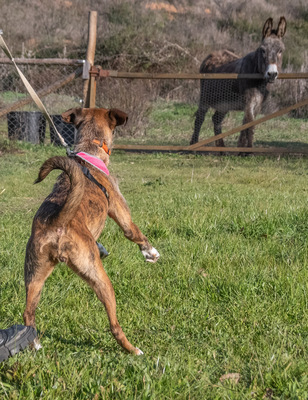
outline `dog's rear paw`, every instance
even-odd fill
[[[35,350],[37,351],[43,348],[42,347],[42,346],[38,338],[35,338],[33,342],[31,347]]]
[[[98,248],[100,253],[100,258],[103,259],[109,255],[109,254],[105,247],[100,243],[96,242]]]
[[[153,247],[149,248],[151,249],[146,250],[142,250],[142,253],[148,263],[149,262],[154,263],[159,259],[160,255],[158,251]]]

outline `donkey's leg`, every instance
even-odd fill
[[[201,127],[204,121],[205,116],[209,108],[206,104],[202,104],[201,100],[199,106],[199,107],[196,113],[194,126],[194,130],[190,143],[191,145],[197,143],[199,139],[199,135]]]
[[[253,121],[258,113],[260,112],[262,103],[264,97],[262,95],[259,91],[255,89],[247,94],[248,99],[244,111],[244,115],[243,124],[245,124]],[[253,126],[242,131],[239,138],[238,145],[240,147],[252,147],[253,144],[254,128]]]
[[[252,146],[253,148],[254,129],[254,127],[252,127],[248,129],[247,136],[247,147],[251,148]]]
[[[240,135],[238,141],[238,147],[246,147],[247,139],[247,135],[246,130],[244,130],[240,132]],[[244,125],[244,122],[243,123]]]
[[[247,147],[249,147],[251,148],[253,143],[254,127],[250,127],[245,130],[245,140]],[[245,124],[254,120],[255,116],[254,108],[252,107],[244,118],[243,124]]]
[[[252,133],[253,136],[253,130],[251,131],[252,128],[248,128],[241,131],[238,141],[238,147],[247,147],[248,140]],[[243,125],[252,121],[254,118],[253,108],[251,104],[250,103],[246,105],[244,112]],[[248,146],[248,147],[252,147],[250,146]]]
[[[222,128],[222,122],[224,118],[227,113],[225,112],[216,111],[213,116],[212,119],[214,126],[214,131],[215,135],[217,135],[221,134]],[[220,139],[215,142],[217,147],[225,147],[223,139]]]
[[[133,346],[126,337],[117,319],[116,312],[116,302],[114,290],[110,280],[105,271],[101,262],[98,248],[94,239],[89,232],[83,232],[82,239],[77,233],[75,237],[76,246],[73,246],[73,250],[67,254],[68,259],[67,264],[71,269],[79,275],[82,279],[86,281],[96,294],[98,298],[103,304],[107,313],[110,325],[110,329],[114,337],[120,346],[127,351],[137,355],[143,354],[141,350]]]

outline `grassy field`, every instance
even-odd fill
[[[28,349],[0,365],[0,398],[9,399],[302,399],[308,398],[307,351],[308,214],[307,201],[307,158],[224,157],[162,154],[127,154],[114,151],[110,171],[119,178],[120,187],[130,206],[133,218],[161,254],[161,258],[156,265],[146,264],[137,247],[126,239],[115,223],[109,219],[100,240],[111,254],[103,263],[116,291],[119,320],[129,340],[144,351],[145,356],[135,357],[124,353],[111,336],[105,311],[89,287],[63,264],[58,266],[45,285],[37,313],[37,323],[43,349],[35,353]],[[48,156],[64,153],[62,149],[19,144],[14,148],[1,138],[0,175],[0,227],[1,231],[0,260],[0,311],[1,329],[22,321],[25,299],[23,280],[23,263],[26,243],[30,233],[32,219],[40,203],[49,192],[57,175],[56,171],[40,185],[32,186],[39,167]]]
[[[144,129],[134,136],[118,137],[114,143],[121,144],[173,145],[189,145],[190,140],[194,127],[195,113],[198,107],[196,106],[174,101],[162,101],[154,104],[151,110],[148,123]],[[254,147],[283,147],[308,149],[307,137],[308,123],[308,119],[291,118],[288,116],[278,118],[274,119],[256,126],[255,130],[254,143]],[[230,112],[225,119],[223,123],[223,132],[242,125],[243,116],[243,112]],[[207,113],[200,132],[200,141],[214,135],[212,119],[213,109]],[[239,135],[239,133],[224,139],[226,146],[236,146]],[[212,142],[210,146],[216,145]]]
[[[119,133],[115,139],[115,144],[167,145],[189,145],[190,139],[194,129],[195,113],[198,110],[196,105],[175,101],[162,100],[151,103],[148,111],[139,117],[137,122],[133,115],[133,121],[131,121],[129,110],[125,110],[129,113],[128,125],[123,128],[119,128]],[[291,118],[287,115],[282,117],[270,120],[255,127],[254,144],[255,147],[286,147],[294,149],[301,149],[308,150],[307,134],[308,128],[308,118]],[[74,97],[52,94],[44,100],[47,108],[51,114],[61,114],[64,110],[75,107],[79,107],[79,105]],[[223,120],[222,133],[242,125],[243,116],[243,112],[229,112],[224,121]],[[212,119],[213,110],[209,110],[206,116],[200,132],[200,141],[213,136],[214,135]],[[236,147],[239,135],[239,132],[224,139],[225,145]],[[6,115],[0,119],[0,135],[7,136],[7,122]],[[0,94],[0,100],[2,99],[9,105],[12,98],[12,94],[7,92]],[[36,110],[32,103],[22,109],[25,111],[31,111]],[[49,130],[47,127],[45,144],[50,143]],[[133,123],[138,123],[139,128],[136,132],[132,127]],[[131,131],[135,132],[131,135],[126,133]],[[102,104],[101,107],[107,107],[106,104]],[[208,145],[214,146],[215,142]],[[258,115],[258,119],[264,115]]]

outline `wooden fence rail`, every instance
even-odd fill
[[[306,105],[308,105],[308,99],[306,99],[293,105],[277,111],[273,113],[257,119],[245,124],[232,129],[226,132],[211,137],[189,146],[189,150],[195,150],[198,148],[215,141],[221,139],[249,128],[265,122],[272,119],[286,114],[293,110],[297,109]]]
[[[96,89],[96,83],[97,79],[106,79],[110,78],[119,79],[123,79],[190,80],[214,79],[218,80],[237,79],[263,79],[263,75],[259,74],[219,74],[209,73],[205,74],[195,73],[155,73],[133,72],[124,72],[112,70],[105,70],[100,67],[94,67],[96,41],[97,15],[96,11],[90,11],[89,16],[88,41],[86,60],[73,59],[28,59],[20,58],[14,60],[19,64],[27,65],[32,64],[43,65],[80,65],[80,68],[72,74],[39,91],[38,95],[42,97],[63,86],[70,82],[78,76],[82,75],[84,82],[84,89],[83,93],[84,107],[95,107]],[[138,145],[116,145],[115,149],[144,151],[176,151],[229,152],[282,153],[299,153],[308,154],[308,149],[302,149],[276,148],[270,147],[264,148],[258,147],[250,148],[228,147],[221,147],[205,146],[215,141],[237,133],[243,130],[288,113],[293,110],[308,105],[308,98],[291,106],[232,129],[219,135],[211,137],[189,146],[160,146]],[[31,97],[20,100],[0,111],[0,117],[31,102]],[[280,73],[277,79],[308,79],[308,73]],[[11,62],[8,58],[0,58],[0,64],[7,64]]]
[[[115,145],[114,149],[144,151],[180,151],[227,152],[279,153],[297,153],[308,154],[308,150],[303,148],[299,149],[293,148],[276,148],[272,147],[266,148],[257,148],[221,147],[205,146],[208,144],[239,132],[243,130],[257,125],[282,115],[286,114],[295,109],[308,105],[308,98],[291,106],[278,111],[271,114],[232,129],[219,135],[211,137],[189,146],[166,146],[132,145]],[[100,67],[92,67],[90,73],[92,77],[104,79],[108,78],[123,79],[160,79],[158,80],[169,79],[195,80],[208,79],[224,80],[231,79],[264,79],[263,74],[252,74],[208,73],[204,74],[180,73],[153,73],[131,72],[125,72],[110,70],[105,70]],[[308,73],[280,73],[277,79],[308,79]],[[92,98],[95,98],[95,94],[92,93]]]
[[[30,58],[32,59],[20,58],[15,58],[15,62],[19,65],[43,65],[41,64],[50,65],[70,65],[74,66],[84,64],[85,60],[75,59],[67,59],[59,58],[45,59],[47,58],[42,59]],[[0,64],[12,64],[11,60],[8,58],[0,58]]]
[[[118,144],[113,147],[116,150],[134,151],[141,152],[191,152],[214,152],[249,153],[258,153],[281,154],[308,154],[308,149],[296,148],[291,149],[283,147],[254,147],[250,148],[242,147],[227,147],[205,146],[199,147],[193,150],[190,149],[190,146],[181,146],[171,145],[167,146],[161,145],[122,145]]]
[[[215,79],[223,80],[230,79],[264,79],[264,76],[261,74],[245,74],[223,73],[208,73],[204,74],[188,73],[150,73],[128,72],[123,72],[111,70],[104,70],[100,68],[97,68],[92,72],[97,74],[98,77],[103,78],[142,79],[182,79],[186,80]],[[308,73],[281,73],[278,75],[278,79],[308,79]]]

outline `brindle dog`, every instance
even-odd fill
[[[277,79],[278,71],[281,66],[284,47],[282,40],[286,31],[286,20],[281,16],[277,29],[273,29],[273,19],[269,18],[265,23],[262,32],[262,42],[258,49],[242,58],[239,58],[226,50],[210,54],[202,63],[200,67],[200,73],[233,73],[240,74],[259,73],[263,75],[263,79],[215,80],[200,80],[200,97],[199,106],[196,114],[194,130],[190,144],[198,143],[200,130],[204,120],[206,113],[211,106],[215,111],[212,119],[214,126],[214,131],[215,135],[221,134],[222,122],[226,114],[232,110],[244,110],[244,115],[243,124],[251,122],[261,110],[262,105],[268,96],[268,83],[272,83]],[[238,147],[252,147],[254,131],[254,126],[241,132],[238,142]],[[216,145],[223,147],[225,142],[221,139],[216,141]]]
[[[146,260],[153,263],[158,260],[159,254],[140,230],[132,221],[129,209],[114,179],[86,162],[78,162],[76,158],[61,157],[57,156],[49,159],[43,163],[36,182],[41,182],[53,169],[59,169],[63,171],[59,177],[51,193],[44,201],[34,217],[31,236],[28,242],[26,252],[25,265],[26,307],[24,314],[25,325],[35,327],[35,313],[45,281],[59,262],[64,262],[76,273],[89,284],[105,307],[109,319],[111,331],[118,343],[126,350],[137,355],[143,354],[141,350],[131,344],[127,339],[116,317],[116,301],[113,287],[103,267],[100,257],[100,252],[96,242],[103,229],[107,215],[116,221],[124,233],[125,237],[137,244]],[[86,152],[97,157],[108,166],[113,133],[116,126],[124,124],[128,118],[124,112],[114,109],[84,109],[78,108],[66,111],[61,115],[64,121],[75,125],[78,130],[75,152]],[[81,164],[85,165],[101,187],[84,175]],[[34,347],[39,348],[40,344],[36,342]],[[102,186],[107,192],[103,193]]]

